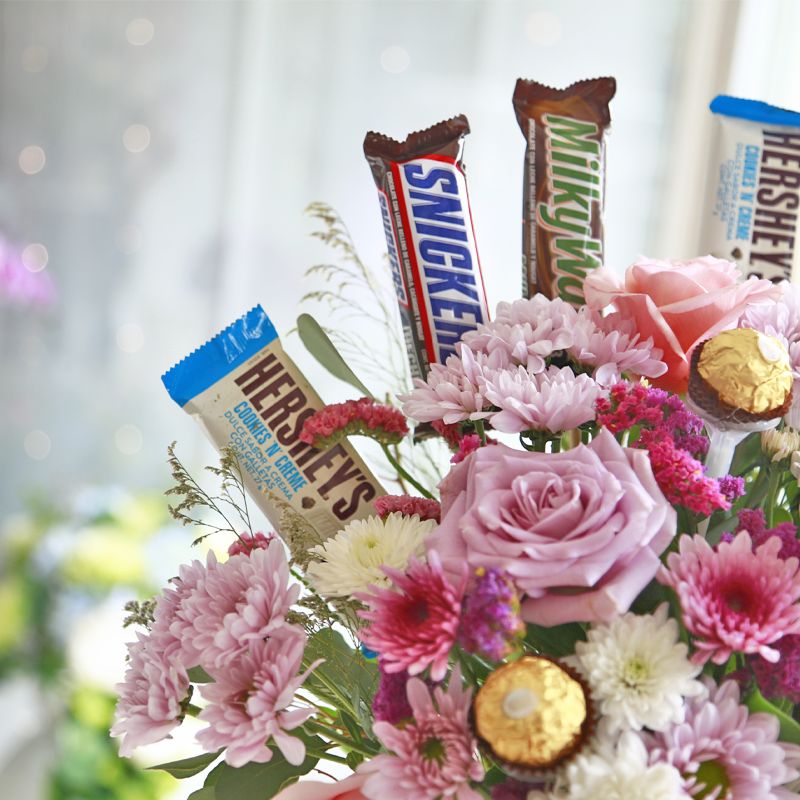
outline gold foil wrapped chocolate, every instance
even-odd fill
[[[746,423],[774,419],[786,413],[791,402],[793,379],[791,363],[785,347],[778,339],[751,329],[736,329],[723,332],[700,344],[693,353],[689,389],[690,398],[714,419]]]
[[[581,682],[557,662],[541,656],[525,656],[516,661],[503,665],[491,673],[476,695],[473,705],[473,720],[477,736],[503,765],[529,770],[543,770],[554,766],[577,751],[586,737],[590,722],[589,699]]]

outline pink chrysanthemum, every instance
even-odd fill
[[[228,555],[231,556],[243,554],[248,555],[253,551],[257,549],[267,549],[268,545],[275,537],[274,532],[266,535],[261,532],[252,533],[245,531],[228,547]]]
[[[594,407],[601,391],[597,383],[586,374],[576,376],[569,367],[560,368],[552,366],[545,372],[532,376],[521,366],[515,371],[505,370],[499,371],[487,381],[483,392],[486,399],[500,410],[490,418],[492,427],[499,431],[507,433],[518,433],[529,430],[547,431],[557,433],[568,430],[594,419],[595,413]]]
[[[436,800],[443,798],[458,800],[481,800],[482,796],[470,787],[470,781],[480,781],[484,776],[484,769],[476,754],[476,742],[471,732],[468,720],[472,691],[463,689],[460,667],[453,670],[447,692],[437,686],[432,695],[421,679],[413,678],[407,682],[407,695],[415,720],[399,729],[386,722],[376,722],[373,727],[374,733],[392,754],[382,754],[374,757],[359,768],[359,773],[369,776],[361,791],[370,800]]]
[[[439,521],[441,512],[440,504],[437,500],[407,495],[387,495],[378,497],[372,502],[378,516],[384,519],[393,512],[398,512],[406,516],[412,516],[416,515],[422,520],[432,520]]]
[[[118,699],[115,714],[115,722],[111,730],[111,736],[121,738],[119,752],[121,756],[130,756],[134,748],[159,741],[167,737],[182,721],[184,714],[183,703],[189,699],[190,682],[185,668],[176,657],[166,655],[151,638],[142,634],[137,634],[137,641],[128,643],[129,660],[124,682],[117,685]]]
[[[681,536],[678,553],[671,553],[667,560],[668,568],[662,567],[657,577],[660,582],[673,588],[680,600],[684,625],[695,637],[694,645],[697,649],[692,658],[695,663],[704,663],[709,659],[718,664],[726,663],[732,653],[759,654],[770,662],[778,661],[779,652],[768,646],[784,636],[800,631],[800,577],[797,559],[783,560],[777,556],[782,544],[778,538],[772,538],[753,552],[751,538],[747,532],[740,532],[731,543],[721,542],[716,551],[700,536]]]
[[[594,368],[592,376],[597,383],[607,387],[620,380],[625,373],[652,378],[659,377],[667,371],[667,366],[661,359],[663,352],[654,346],[652,337],[643,340],[636,331],[632,321],[623,319],[617,312],[604,317],[584,305],[579,311],[573,334],[574,342],[567,352],[577,362]]]
[[[645,736],[651,763],[665,762],[674,765],[686,780],[685,788],[693,796],[707,800],[788,800],[796,795],[780,786],[798,777],[796,767],[800,758],[800,747],[778,741],[779,723],[775,717],[764,713],[750,714],[746,706],[740,704],[740,690],[735,682],[729,680],[717,688],[709,678],[704,678],[709,693],[687,699],[685,719],[661,732]]]
[[[170,631],[181,643],[185,663],[200,663],[205,669],[220,668],[247,648],[248,644],[271,634],[272,630],[283,624],[285,614],[299,596],[299,585],[289,585],[289,569],[281,542],[275,538],[265,550],[258,549],[247,555],[234,555],[221,565],[217,563],[213,553],[208,554],[208,569],[205,577],[185,598],[176,612]]]
[[[573,307],[559,298],[551,300],[540,294],[526,300],[517,300],[512,303],[500,302],[493,320],[464,335],[463,340],[472,351],[501,356],[503,361],[513,365],[520,365],[533,374],[543,371],[546,366],[546,359],[557,352],[565,350],[573,345],[577,313]]]
[[[388,590],[373,586],[370,593],[359,593],[355,596],[369,606],[369,610],[358,613],[371,624],[359,631],[359,636],[367,647],[379,653],[386,672],[408,671],[411,676],[421,673],[426,667],[431,666],[431,678],[435,681],[442,680],[447,673],[448,657],[457,637],[461,611],[461,603],[466,584],[466,573],[456,585],[444,575],[440,559],[436,551],[430,551],[427,563],[412,559],[406,573],[386,567],[383,572],[392,579],[393,587]]]
[[[403,411],[407,416],[420,422],[442,421],[448,425],[466,420],[484,419],[491,416],[483,391],[484,381],[505,364],[494,361],[484,353],[474,354],[462,344],[456,347],[459,354],[448,357],[445,364],[432,364],[426,380],[414,379],[414,388],[409,394],[397,396],[403,404]]]
[[[404,415],[397,409],[391,406],[379,403],[370,398],[363,397],[358,400],[349,400],[342,403],[330,404],[315,413],[305,421],[300,439],[305,442],[321,449],[326,449],[343,438],[352,435],[364,435],[386,444],[395,444],[400,442],[409,431]]]
[[[316,662],[305,672],[298,675],[307,638],[302,628],[283,624],[267,638],[253,641],[249,648],[219,671],[211,671],[214,682],[200,686],[201,695],[211,703],[200,713],[199,718],[210,725],[197,733],[197,739],[208,753],[227,747],[225,759],[231,766],[240,767],[250,762],[263,763],[271,760],[273,752],[267,743],[271,737],[289,763],[299,765],[305,759],[305,746],[301,739],[286,733],[303,724],[314,712],[309,708],[290,708],[295,693],[307,676],[321,661]]]

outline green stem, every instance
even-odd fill
[[[307,755],[340,764],[348,764],[347,759],[324,751],[320,752],[313,750],[307,748]]]
[[[380,444],[387,459],[400,476],[401,476],[419,491],[425,498],[433,499],[433,495],[410,475],[400,464],[398,460],[393,456],[389,449],[385,444]]]
[[[781,476],[780,470],[776,470],[770,469],[769,480],[765,505],[766,526],[771,529],[774,525],[774,516],[777,499],[777,495],[780,484]]]
[[[486,445],[486,435],[484,423],[483,419],[478,419],[473,421],[476,432],[481,438],[482,444]]]
[[[372,757],[376,753],[372,750],[368,749],[360,744],[338,732],[320,723],[310,720],[302,726],[309,732],[317,733],[346,748],[353,751],[358,752],[367,757]]]

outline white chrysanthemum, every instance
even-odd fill
[[[696,696],[704,691],[701,683],[695,679],[701,668],[688,661],[686,644],[680,642],[677,622],[668,616],[666,602],[652,615],[625,614],[608,623],[591,626],[587,641],[576,644],[576,654],[570,661],[586,679],[594,699],[612,730],[651,728],[660,732],[671,724],[681,722],[684,714],[684,698]]]
[[[628,731],[621,735],[617,743],[605,742],[595,752],[579,755],[565,768],[564,775],[566,786],[563,800],[646,800],[690,800],[690,796],[684,791],[682,776],[674,766],[664,762],[648,765],[648,754],[644,744],[636,733]]]
[[[781,430],[772,429],[761,433],[761,443],[763,452],[772,458],[773,462],[791,458],[796,451],[800,451],[800,431],[787,427]]]
[[[308,566],[307,575],[314,589],[325,597],[348,597],[358,592],[366,591],[370,585],[389,587],[390,581],[382,570],[383,565],[403,571],[407,567],[411,556],[423,557],[425,553],[424,540],[438,524],[433,520],[422,520],[416,515],[410,517],[394,511],[384,519],[374,516],[361,520],[355,520],[321,545],[314,547],[311,552],[320,556],[323,561],[312,561]]]

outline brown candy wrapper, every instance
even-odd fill
[[[384,492],[355,450],[345,441],[321,451],[299,439],[305,421],[324,404],[282,347],[276,331],[261,306],[256,306],[169,370],[161,379],[174,401],[195,418],[218,450],[232,445],[239,460],[246,490],[280,533],[281,508],[278,500],[287,503],[314,528],[322,540],[335,534],[349,521],[373,513],[371,501]]]
[[[514,110],[527,144],[526,149],[523,194],[523,296],[527,298],[539,292],[550,298],[559,297],[575,306],[585,304],[583,286],[586,275],[603,264],[603,212],[605,173],[605,133],[610,124],[609,104],[616,91],[616,80],[610,76],[577,82],[564,89],[557,89],[529,80],[518,79],[513,97]]]
[[[431,363],[444,363],[463,334],[489,319],[488,310],[475,240],[464,171],[460,155],[464,138],[469,131],[468,119],[462,115],[409,135],[402,143],[375,132],[367,133],[364,142],[364,151],[377,187],[392,274],[402,322],[412,377],[424,379]]]

